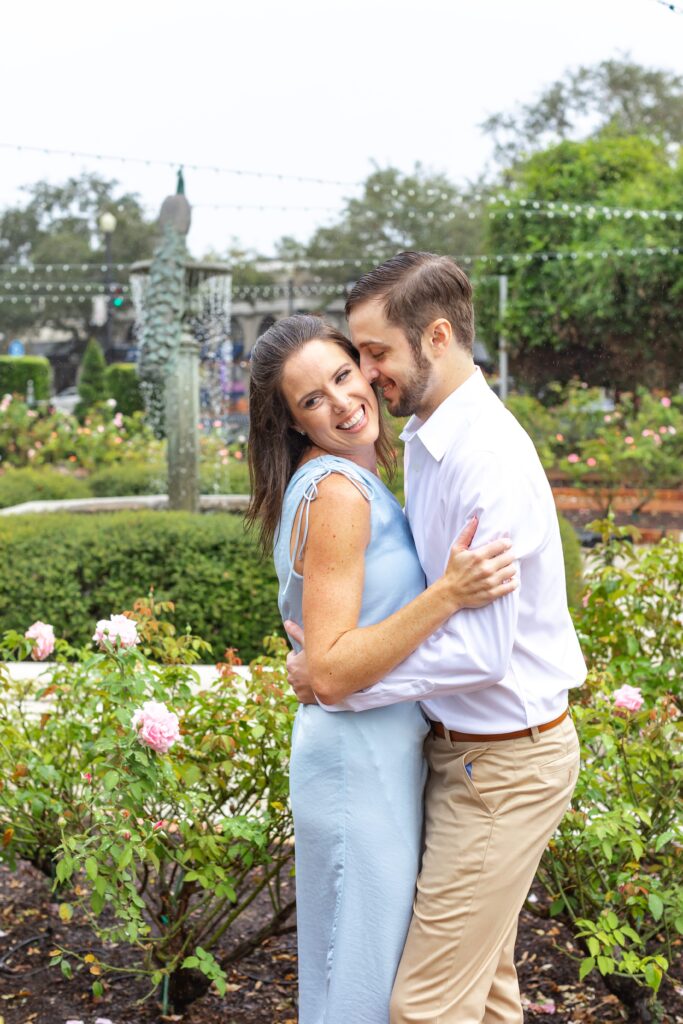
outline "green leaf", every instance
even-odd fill
[[[181,965],[181,968],[196,968],[199,964],[199,958],[196,956],[187,956]]]
[[[98,866],[97,861],[93,856],[86,858],[85,865],[85,870],[88,877],[92,882],[97,878],[98,874]]]
[[[596,962],[594,958],[590,957],[591,958],[585,958],[581,963],[579,973],[579,981],[583,980],[596,966]]]
[[[587,945],[590,953],[592,957],[596,957],[600,954],[601,946],[599,942],[595,937],[592,936],[587,939]]]
[[[655,963],[651,962],[645,965],[644,974],[646,982],[653,990],[655,994],[656,994],[660,986],[662,978],[662,971]]]
[[[69,962],[63,959],[60,964],[60,968],[62,973],[64,977],[68,979],[72,979],[73,975],[72,969]]]
[[[95,997],[101,997],[104,992],[104,987],[100,981],[95,981],[92,985],[92,992]]]
[[[615,966],[615,962],[613,958],[604,956],[598,956],[597,959],[598,968],[603,976],[612,972]]]
[[[154,986],[158,986],[162,982],[163,978],[163,972],[159,971],[155,971],[152,975],[151,979]]]
[[[565,902],[564,899],[555,899],[551,904],[549,910],[550,916],[556,916],[562,912],[565,906]]]
[[[663,899],[656,893],[650,893],[648,897],[648,905],[653,917],[657,921],[661,920],[664,908]]]
[[[119,781],[119,773],[114,770],[110,770],[105,775],[103,781],[104,790],[111,791],[116,787]]]

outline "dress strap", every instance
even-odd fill
[[[366,500],[372,501],[373,493],[371,486],[352,472],[338,466],[332,467],[320,467],[306,480],[301,500],[295,513],[295,520],[298,516],[296,536],[294,544],[294,556],[292,560],[292,564],[301,559],[303,555],[308,535],[310,505],[318,496],[318,490],[319,484],[333,473],[338,473],[344,476],[353,484]]]

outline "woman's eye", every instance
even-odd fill
[[[305,401],[304,406],[305,409],[310,409],[314,407],[317,402],[317,397],[311,397]]]
[[[383,358],[385,353],[380,351],[381,352],[375,353],[371,352],[370,354],[371,358],[377,361]]]
[[[345,370],[340,372],[336,379],[336,383],[340,383],[347,378],[350,373],[350,370]]]

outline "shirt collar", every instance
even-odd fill
[[[437,461],[441,461],[449,447],[480,410],[482,401],[495,396],[488,385],[480,369],[476,367],[474,373],[444,400],[424,422],[416,416],[412,416],[399,437],[408,444],[417,436],[431,456]]]

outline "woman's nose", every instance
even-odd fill
[[[333,405],[336,411],[340,413],[345,411],[351,407],[352,403],[351,397],[342,392],[338,392],[333,395]]]

